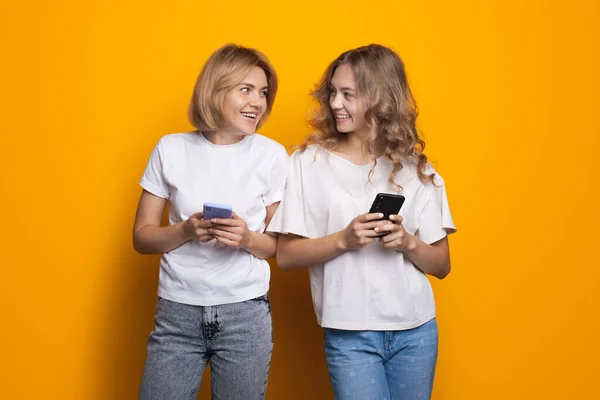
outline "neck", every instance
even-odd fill
[[[201,133],[208,141],[216,145],[229,145],[234,144],[239,142],[243,139],[245,135],[236,134],[225,130],[219,130],[215,131],[206,131]]]
[[[368,138],[368,133],[361,133],[351,132],[345,135],[345,140],[341,144],[339,150],[343,153],[351,157],[364,163],[370,162],[374,160],[378,157],[378,154],[370,153],[365,145]]]

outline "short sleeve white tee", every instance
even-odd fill
[[[402,252],[384,248],[377,241],[360,249],[347,252],[324,264],[309,267],[309,273],[313,303],[318,322],[323,327],[351,330],[402,330],[417,327],[435,317],[436,310],[431,286],[427,278]],[[369,173],[374,164],[358,166],[335,154],[328,153],[313,146],[303,152],[297,151],[291,156],[290,169],[284,198],[268,227],[268,231],[294,234],[310,238],[320,238],[344,229],[356,216],[368,212],[377,193],[398,193],[396,187],[387,182],[393,165],[381,156],[369,181]],[[435,173],[434,184],[420,182],[414,166],[406,165],[395,177],[395,182],[402,186],[406,200],[400,212],[405,229],[428,243],[436,242],[456,230],[450,212],[443,179],[429,165],[426,174]]]
[[[288,169],[289,157],[284,147],[278,143],[259,134],[245,136],[240,142],[230,145],[216,145],[208,141],[202,134],[191,132],[164,136],[154,148],[140,183],[146,191],[169,200],[169,224],[175,224],[202,210],[205,202],[228,204],[247,224],[250,230],[261,233],[265,230],[266,207],[282,199]],[[206,306],[238,302],[264,295],[269,289],[270,270],[267,261],[256,257],[243,249],[234,249],[213,240],[207,243],[189,241],[161,256],[158,295],[167,299],[180,303]]]

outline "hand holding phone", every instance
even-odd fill
[[[208,203],[205,205],[204,218],[210,219],[214,218],[215,225],[208,229],[209,233],[213,235],[218,242],[227,246],[235,248],[243,248],[247,249],[250,245],[251,237],[257,234],[249,229],[247,223],[227,206]]]
[[[389,220],[391,215],[398,214],[405,200],[405,197],[401,195],[390,194],[386,193],[378,193],[375,198],[371,207],[369,213],[376,213],[378,212],[384,214],[382,220]],[[379,234],[378,233],[377,237],[385,236],[388,232],[383,232]]]

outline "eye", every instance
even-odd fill
[[[352,94],[351,94],[348,92],[344,92],[344,98],[349,99],[353,97]]]
[[[261,97],[267,97],[268,91],[266,90],[260,92]]]
[[[332,88],[330,88],[329,91],[329,96],[331,97],[335,96],[335,90]]]
[[[249,93],[250,89],[247,87],[242,87],[241,90],[242,93],[247,94]]]

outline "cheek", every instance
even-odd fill
[[[226,98],[226,107],[228,111],[232,113],[237,112],[240,107],[241,101],[240,96],[238,95],[231,95]]]

